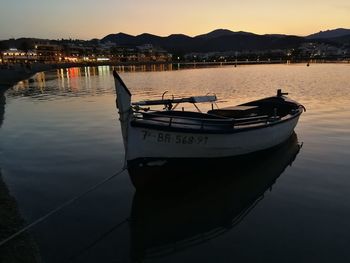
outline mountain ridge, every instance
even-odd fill
[[[174,33],[167,36],[160,36],[153,34],[147,32],[136,35],[132,35],[122,32],[109,34],[101,39],[103,41],[107,37],[113,35],[121,35],[131,37],[138,37],[143,35],[147,35],[161,38],[165,38],[173,36],[183,36],[189,38],[205,38],[207,39],[219,37],[227,35],[249,35],[268,36],[272,36],[281,37],[290,36],[303,37],[308,39],[323,38],[334,38],[343,36],[350,35],[350,29],[343,28],[329,29],[315,33],[309,34],[311,35],[302,36],[291,34],[292,35],[284,34],[277,34],[279,33],[271,34],[267,33],[263,34],[258,34],[250,32],[242,31],[233,31],[228,29],[224,29],[216,29],[211,31],[207,33],[191,36],[181,33]]]
[[[326,41],[340,45],[348,42],[347,34],[350,35],[350,29],[339,28],[337,29],[323,31],[306,36],[300,36],[281,34],[266,34],[262,35],[243,31],[233,31],[226,29],[217,29],[210,32],[192,37],[184,34],[172,34],[168,36],[158,36],[153,34],[145,33],[134,36],[123,33],[110,34],[100,40],[102,43],[108,41],[118,45],[138,46],[144,44],[151,44],[155,46],[160,47],[170,52],[175,53],[210,52],[240,51],[247,50],[255,51],[296,48],[303,43],[313,41]]]
[[[278,52],[281,50],[298,50],[303,43],[326,44],[338,48],[349,49],[350,45],[350,29],[340,28],[336,29],[323,31],[306,36],[300,36],[281,34],[258,34],[242,31],[233,31],[226,29],[217,29],[207,33],[194,36],[190,36],[183,34],[171,34],[167,36],[159,36],[149,33],[143,33],[136,36],[121,32],[107,35],[102,38],[82,42],[89,42],[95,45],[98,43],[107,44],[111,47],[114,45],[129,48],[134,48],[146,44],[152,44],[154,47],[163,49],[176,55],[180,55],[192,53],[232,52],[259,53],[260,51],[267,52]],[[32,47],[35,39],[31,38],[21,38],[19,39],[12,39],[0,41],[0,49],[5,49],[12,46],[25,49],[29,42]],[[60,40],[51,40],[55,43]],[[71,40],[75,42],[81,40]],[[23,42],[28,42],[25,46]]]

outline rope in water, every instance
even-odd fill
[[[59,211],[63,209],[91,192],[95,190],[101,186],[115,177],[119,175],[126,170],[126,166],[119,171],[111,176],[108,177],[96,184],[91,187],[78,195],[63,203],[54,209],[50,211],[44,215],[28,225],[24,227],[4,240],[0,241],[0,247],[4,245],[16,237],[42,222]]]

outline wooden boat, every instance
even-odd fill
[[[277,95],[231,107],[214,109],[215,96],[195,96],[191,97],[154,100],[148,100],[131,103],[131,93],[116,71],[113,71],[117,96],[116,102],[119,112],[126,157],[127,162],[165,158],[211,158],[237,156],[267,149],[282,143],[290,137],[297,123],[300,116],[305,109],[301,104],[286,97],[282,91],[278,90]],[[177,105],[181,103],[191,103],[195,105],[203,102],[212,102],[212,109],[205,113],[189,111],[176,110]],[[164,110],[153,110],[149,108],[156,105],[164,105]]]

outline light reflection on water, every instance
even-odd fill
[[[280,88],[290,93],[290,97],[305,105],[307,112],[302,115],[296,130],[299,142],[305,143],[292,166],[287,168],[269,193],[239,224],[222,236],[180,253],[155,259],[156,262],[169,262],[190,261],[212,262],[218,257],[241,261],[256,261],[260,259],[279,262],[288,255],[289,261],[308,261],[327,262],[331,260],[348,261],[350,257],[345,248],[350,237],[349,228],[350,211],[348,205],[350,180],[348,176],[350,151],[350,65],[327,64],[306,66],[301,65],[266,65],[173,70],[156,66],[154,71],[150,68],[123,67],[117,69],[133,94],[133,100],[159,99],[164,91],[177,97],[215,93],[219,99],[219,106],[226,106],[272,95]],[[95,183],[112,174],[123,166],[123,148],[115,105],[114,85],[110,67],[83,67],[40,73],[31,80],[22,82],[6,92],[6,105],[0,108],[0,120],[4,119],[1,129],[0,156],[2,174],[17,202],[24,217],[30,222]],[[61,262],[70,258],[74,262],[118,261],[127,262],[131,260],[129,253],[132,249],[128,224],[115,229],[113,227],[129,217],[139,197],[134,197],[134,191],[126,172],[124,174],[38,227],[31,231],[39,245],[43,258],[48,262]],[[99,239],[108,229],[113,229],[105,238]],[[211,106],[205,103],[201,108],[206,111]],[[152,238],[152,231],[147,232],[146,240]],[[212,198],[204,192],[197,189],[205,197]],[[200,220],[193,215],[188,220]],[[176,232],[176,223],[172,226]],[[97,243],[89,247],[97,239]]]

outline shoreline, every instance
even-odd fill
[[[25,220],[21,216],[18,210],[17,204],[15,199],[11,195],[8,188],[3,180],[0,168],[0,237],[0,241],[8,237],[12,234],[19,230],[25,224]],[[15,238],[4,245],[0,249],[0,262],[17,262],[36,263],[41,262],[40,254],[37,246],[32,236],[28,233],[23,233],[22,235]]]

